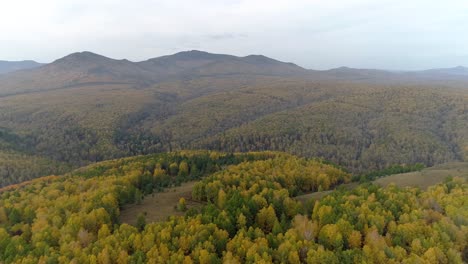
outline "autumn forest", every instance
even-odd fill
[[[423,263],[467,263],[468,256],[468,75],[452,74],[453,69],[403,72],[341,68],[320,71],[307,69],[259,55],[241,57],[197,51],[187,51],[137,62],[113,59],[89,52],[74,53],[45,65],[26,64],[27,68],[0,74],[0,263],[100,263]]]

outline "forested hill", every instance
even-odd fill
[[[304,192],[331,189],[350,180],[350,175],[335,167],[316,160],[300,158],[282,153],[254,153],[230,154],[211,152],[184,152],[135,157],[98,163],[64,176],[37,179],[21,187],[0,192],[0,261],[7,263],[215,263],[461,263],[467,262],[468,211],[466,207],[468,188],[466,181],[460,178],[450,179],[425,191],[412,188],[402,189],[392,186],[384,189],[374,185],[364,185],[351,190],[338,190],[318,201],[311,200],[302,205],[294,197]],[[184,216],[172,216],[162,222],[147,222],[143,213],[139,216],[136,226],[119,223],[119,216],[125,205],[139,203],[147,196],[184,181],[197,180],[203,177],[193,189],[192,198],[200,203],[199,209],[190,208]],[[180,199],[177,207],[184,212],[185,200]]]
[[[259,55],[240,57],[195,51],[189,51],[139,62],[113,59],[89,52],[75,53],[38,68],[0,75],[0,186],[13,184],[39,176],[62,172],[94,162],[120,157],[185,149],[208,149],[225,151],[280,150],[306,157],[322,157],[355,172],[371,171],[401,164],[423,163],[428,166],[448,161],[467,159],[468,149],[468,81],[443,77],[450,69],[426,73],[401,73],[343,68],[330,71],[311,71],[290,63],[282,62]],[[424,76],[436,76],[438,81],[432,82]]]

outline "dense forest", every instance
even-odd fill
[[[134,63],[124,60],[116,60],[88,52],[71,54],[52,63],[34,69],[0,75],[0,156],[20,156],[24,162],[17,162],[10,158],[3,159],[0,169],[0,186],[16,183],[42,175],[57,174],[95,162],[127,156],[191,149],[204,149],[233,152],[276,150],[301,156],[323,158],[343,167],[354,173],[364,173],[394,166],[420,163],[429,166],[455,160],[465,160],[468,153],[468,102],[466,80],[441,79],[429,81],[416,74],[399,74],[381,71],[346,69],[323,71],[306,70],[296,65],[278,61],[262,56],[239,57],[195,51],[190,51]]]
[[[0,3],[0,60],[0,71],[0,264],[368,264],[468,264],[468,66],[468,15],[468,0],[443,1],[301,0],[226,0],[222,1],[166,0],[127,1],[61,0],[19,1]],[[210,53],[193,48],[234,54]]]
[[[370,184],[360,186],[351,190],[339,189],[320,200],[311,200],[303,205],[293,197],[306,192],[329,189],[350,181],[351,175],[332,165],[326,164],[318,160],[301,158],[284,153],[268,152],[233,154],[199,151],[141,156],[102,162],[82,168],[64,176],[38,179],[17,188],[10,188],[0,192],[0,260],[6,263],[270,263],[460,263],[468,261],[468,212],[467,208],[468,184],[461,178],[449,179],[444,183],[423,191],[413,188],[400,189],[394,186],[383,188]],[[125,204],[136,203],[147,195],[192,179],[203,179],[193,188],[193,198],[203,202],[204,206],[199,209],[189,209],[184,217],[170,216],[166,222],[146,223],[143,218],[137,226],[119,223],[119,214]]]

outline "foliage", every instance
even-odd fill
[[[468,184],[462,179],[451,179],[426,191],[415,189],[402,189],[392,186],[384,189],[374,185],[363,185],[353,190],[338,190],[316,202],[310,212],[305,211],[293,198],[293,194],[325,187],[325,179],[331,186],[349,180],[349,175],[327,164],[279,153],[228,154],[203,152],[185,152],[135,157],[105,162],[84,168],[66,176],[36,180],[24,186],[2,192],[0,198],[0,260],[6,263],[150,263],[219,263],[223,262],[242,263],[399,263],[420,262],[463,263],[462,253],[467,251],[468,223],[467,205]],[[155,188],[177,183],[179,175],[170,175],[170,165],[176,162],[179,166],[183,162],[187,163],[189,180],[198,177],[199,173],[212,174],[204,178],[194,191],[194,198],[209,201],[199,213],[193,212],[184,217],[171,217],[167,222],[146,224],[142,216],[138,228],[117,222],[122,204],[135,202],[135,196],[147,193],[149,183]]]
[[[186,201],[185,198],[181,197],[179,200],[177,207],[177,211],[178,210],[182,212],[186,211],[187,209]]]
[[[71,166],[65,163],[52,160],[40,156],[24,154],[14,151],[8,151],[2,152],[0,149],[0,188],[3,187],[20,183],[45,175],[57,174],[62,174],[70,170]]]
[[[0,97],[0,151],[14,151],[22,155],[44,158],[76,168],[93,162],[134,155],[168,152],[184,149],[206,149],[231,152],[239,152],[271,150],[283,151],[303,157],[320,157],[344,167],[354,173],[363,174],[367,172],[384,169],[395,164],[413,164],[420,163],[429,166],[455,160],[464,160],[468,153],[468,113],[466,92],[448,84],[444,86],[433,84],[397,84],[387,85],[382,83],[341,81],[319,81],[307,78],[287,78],[276,76],[240,76],[223,75],[171,80],[141,87],[118,83],[88,84],[60,89]],[[51,173],[50,169],[36,165],[41,162],[32,157],[31,162],[36,168],[29,178]],[[21,171],[14,170],[9,183],[20,182]]]
[[[407,172],[420,171],[425,168],[424,164],[418,163],[410,165],[394,165],[387,168],[375,171],[369,172],[365,174],[361,175],[357,175],[353,176],[352,180],[355,181],[365,182],[368,181],[372,181],[378,178],[394,174],[407,173]]]

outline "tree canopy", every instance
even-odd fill
[[[331,165],[315,160],[300,158],[286,154],[269,152],[265,153],[230,154],[212,152],[180,152],[122,159],[104,162],[77,170],[66,176],[38,179],[23,186],[0,192],[0,260],[6,263],[219,263],[411,263],[417,262],[437,263],[462,263],[466,260],[468,229],[468,184],[461,178],[450,179],[425,191],[414,188],[380,187],[368,183],[351,190],[339,189],[319,200],[312,201],[313,207],[304,206],[294,199],[295,195],[320,188],[327,190],[350,180],[351,175]],[[147,223],[142,215],[137,227],[119,223],[118,217],[124,204],[135,203],[137,199],[165,187],[203,177],[193,190],[193,198],[206,202],[200,210],[188,210],[184,217],[170,217],[166,222]],[[178,172],[170,171],[173,163],[177,164]],[[181,167],[187,174],[180,175]]]

